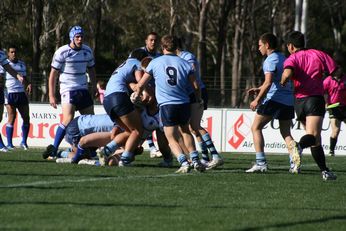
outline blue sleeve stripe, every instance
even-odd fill
[[[81,60],[79,61],[65,61],[65,63],[85,63],[90,62],[85,60]]]
[[[66,72],[62,72],[63,74],[74,75],[85,75],[86,73],[85,72],[81,73],[72,73]]]

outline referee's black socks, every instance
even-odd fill
[[[326,169],[328,172],[328,167],[327,169],[326,164],[325,158],[324,151],[321,145],[313,147],[310,147],[311,153],[314,159],[321,171],[325,171]]]

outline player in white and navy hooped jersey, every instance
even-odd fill
[[[199,86],[193,74],[193,70],[190,64],[185,60],[176,55],[177,43],[178,42],[176,38],[167,34],[161,40],[161,45],[164,55],[152,60],[146,68],[146,72],[140,81],[137,85],[137,94],[140,95],[145,86],[153,76],[155,80],[155,95],[160,108],[160,116],[164,127],[164,131],[172,151],[178,160],[182,167],[176,173],[187,173],[190,169],[183,147],[179,144],[180,132],[181,132],[185,145],[188,150],[194,166],[196,170],[203,171],[204,169],[200,162],[193,138],[189,130],[190,110],[190,104],[189,91],[187,86],[191,84],[196,94],[197,101],[201,101]]]
[[[22,75],[12,68],[7,57],[6,53],[2,50],[0,48],[0,77],[4,79],[5,79],[6,72],[7,72],[21,83],[24,81],[24,77]],[[0,121],[1,123],[3,113],[4,99],[4,91],[3,86],[0,86]],[[4,144],[0,133],[0,152],[7,152],[8,150]]]
[[[7,52],[9,64],[10,66],[24,77],[24,81],[19,81],[16,77],[11,75],[10,73],[6,72],[6,80],[5,84],[6,88],[5,95],[5,101],[6,109],[8,113],[8,121],[6,126],[7,144],[7,149],[11,150],[15,149],[12,141],[13,135],[14,125],[16,117],[16,113],[17,109],[23,120],[22,128],[22,140],[20,145],[24,150],[28,150],[27,140],[29,132],[30,126],[29,103],[26,93],[31,94],[31,83],[27,80],[26,67],[25,63],[17,58],[17,47],[14,45],[10,45]]]
[[[49,78],[49,100],[52,107],[57,108],[57,102],[55,96],[55,90],[56,80],[59,74],[61,102],[63,117],[62,122],[58,127],[53,145],[49,145],[43,154],[43,158],[47,158],[50,156],[55,156],[58,148],[65,134],[65,129],[69,122],[73,119],[75,111],[79,111],[82,114],[94,114],[93,100],[92,97],[97,94],[96,87],[96,80],[94,67],[95,63],[92,49],[83,43],[84,33],[83,29],[79,26],[73,26],[69,33],[70,43],[61,47],[55,52],[51,65],[51,70]],[[88,88],[88,84],[86,72],[88,72],[91,83],[92,90],[92,94],[89,93]]]

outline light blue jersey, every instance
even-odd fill
[[[193,74],[193,70],[190,64],[185,60],[175,55],[171,54],[167,54],[154,59],[150,62],[146,70],[155,80],[156,87],[155,89],[155,93],[157,101],[160,106],[164,105],[173,104],[184,104],[190,102],[188,86],[191,85],[189,81],[189,75]]]
[[[8,59],[7,61],[7,56],[5,52],[2,50],[0,50],[0,66],[3,66],[9,63]]]
[[[55,53],[52,60],[51,67],[59,71],[60,73],[59,82],[60,80],[60,92],[61,94],[68,91],[83,89],[88,89],[88,85],[86,73],[88,68],[94,67],[95,63],[93,53],[90,47],[83,44],[81,49],[72,49],[69,45],[65,45],[59,48]]]
[[[194,69],[194,74],[199,85],[201,89],[206,87],[202,80],[200,75],[199,68],[199,63],[196,58],[195,55],[190,52],[182,50],[179,55],[180,57],[189,62]]]
[[[100,114],[98,115],[80,115],[78,118],[78,125],[79,131],[81,136],[84,136],[88,134],[100,132],[110,132],[114,126],[113,122],[107,114]]]
[[[268,73],[272,73],[273,75],[273,81],[271,86],[269,90],[266,95],[266,97],[263,101],[263,103],[267,101],[268,100],[272,100],[276,102],[291,106],[294,104],[293,91],[292,87],[290,82],[283,87],[280,84],[281,78],[283,71],[283,64],[285,60],[285,56],[282,53],[278,52],[274,52],[268,56],[265,60],[263,64],[263,70],[264,74]]]
[[[130,91],[128,85],[130,83],[136,83],[135,75],[135,71],[139,71],[141,70],[141,66],[140,61],[134,58],[129,58],[114,71],[106,86],[105,97],[115,92],[123,92],[130,93]]]
[[[7,72],[6,73],[6,81],[5,85],[8,93],[12,93],[25,92],[24,86],[23,85],[18,79]],[[20,60],[17,60],[17,62],[13,62],[9,60],[8,60],[11,67],[24,77],[26,77],[26,66],[24,62]]]

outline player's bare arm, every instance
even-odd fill
[[[51,68],[51,71],[49,77],[49,83],[48,81],[49,87],[49,101],[51,106],[56,109],[57,107],[56,99],[55,96],[55,92],[56,80],[59,74],[57,70],[53,68]]]
[[[273,77],[272,73],[266,73],[265,76],[265,80],[263,84],[259,87],[259,91],[256,97],[250,104],[250,109],[254,111],[255,111],[257,107],[265,96],[270,88],[272,84],[273,78]]]
[[[88,67],[88,72],[91,84],[91,90],[92,94],[94,97],[98,97],[99,93],[97,90],[96,75],[95,68],[93,67],[89,68]]]
[[[280,85],[285,86],[289,80],[293,75],[293,70],[288,68],[285,68],[282,75],[280,83]]]

